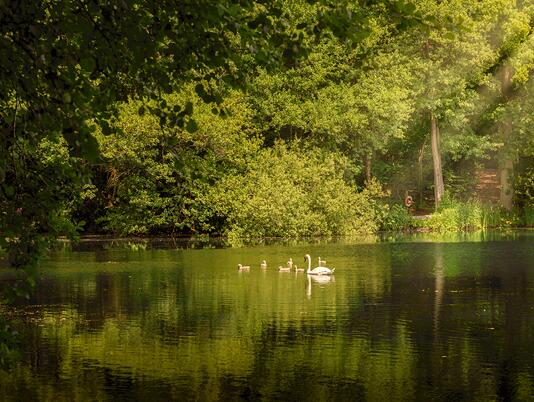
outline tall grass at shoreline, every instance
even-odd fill
[[[530,227],[534,227],[534,206],[528,206],[524,208],[523,207],[522,214],[522,222],[524,226]]]
[[[418,219],[400,214],[398,208],[392,208],[389,210],[390,214],[384,217],[383,221],[381,226],[383,230],[404,230],[413,229],[434,231],[438,232],[469,231],[473,231],[494,228],[503,228],[525,226],[530,226],[534,225],[534,209],[524,209],[522,216],[519,211],[506,211],[500,207],[484,205],[478,200],[459,201],[451,198],[445,197],[437,211],[425,219]]]

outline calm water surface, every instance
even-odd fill
[[[460,239],[403,238],[372,244],[353,244],[346,242],[205,249],[140,249],[136,246],[108,247],[101,244],[83,246],[83,251],[58,251],[45,264],[36,294],[26,303],[20,303],[8,314],[19,321],[21,362],[10,371],[0,371],[0,401],[141,400],[152,401],[223,400],[367,400],[371,401],[418,400],[534,400],[534,230],[505,234],[477,235]],[[334,277],[318,280],[301,273],[279,273],[276,269],[291,257],[301,267],[305,253],[311,254],[314,263],[319,255],[336,269]],[[237,263],[251,265],[251,272],[236,272]],[[265,272],[259,268],[262,258],[270,265]]]

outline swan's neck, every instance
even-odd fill
[[[311,258],[309,257],[307,257],[308,267],[307,271],[310,272],[311,270]]]

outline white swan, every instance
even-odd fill
[[[267,265],[266,260],[263,260],[260,265],[261,270],[262,269],[266,269],[267,267]]]
[[[250,266],[243,266],[242,264],[238,264],[238,268],[237,266],[238,271],[242,272],[243,271],[248,271],[250,270]]]
[[[307,274],[312,275],[333,275],[335,269],[336,268],[332,269],[325,267],[317,267],[312,270],[311,267],[311,258],[309,254],[305,254],[305,260],[306,262],[307,260],[308,264]]]

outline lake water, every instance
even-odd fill
[[[8,312],[20,332],[21,360],[8,371],[0,371],[0,400],[49,401],[125,401],[296,400],[300,401],[341,400],[393,401],[398,400],[533,400],[534,394],[534,231],[443,237],[405,236],[376,243],[340,241],[230,248],[177,249],[175,244],[131,244],[83,243],[78,251],[66,250],[55,253],[44,264],[35,295]],[[332,278],[313,278],[301,273],[279,273],[276,269],[291,257],[299,267],[305,267],[303,257],[308,252],[315,264],[319,255],[336,270]],[[237,272],[237,263],[251,265],[250,272]],[[267,259],[268,269],[260,270],[260,262]]]

